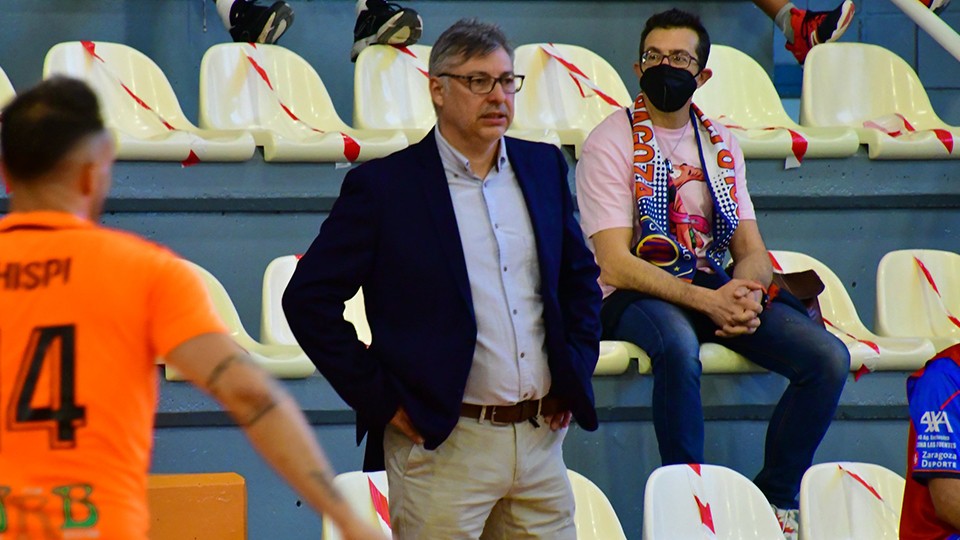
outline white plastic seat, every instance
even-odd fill
[[[926,338],[933,342],[936,352],[960,342],[960,265],[960,254],[946,251],[917,249],[894,251],[886,254],[879,263],[877,273],[877,301],[876,324],[877,332],[886,336],[909,336]],[[937,288],[939,296],[927,279],[915,258],[923,264]],[[933,352],[927,358],[933,357]]]
[[[215,309],[233,339],[248,352],[253,360],[275,377],[292,379],[309,377],[317,369],[298,346],[270,344],[263,344],[253,339],[244,328],[233,301],[220,281],[207,270],[190,261],[184,261],[194,269],[203,280]],[[183,380],[182,374],[170,366],[166,366],[166,376],[167,380]]]
[[[767,540],[784,539],[776,518],[763,493],[749,480],[735,471],[717,465],[672,465],[657,468],[647,480],[644,495],[643,540],[701,540],[707,538],[722,540]]]
[[[0,69],[0,108],[4,107],[9,102],[16,96],[15,91],[9,79],[1,67]]]
[[[847,346],[851,356],[851,371],[856,372],[863,366],[870,370],[911,371],[920,368],[936,351],[930,340],[913,337],[881,337],[868,330],[862,322],[850,297],[843,284],[836,274],[820,261],[806,254],[786,251],[771,251],[771,256],[785,272],[795,272],[811,269],[815,271],[824,283],[825,289],[818,298],[827,329]]]
[[[375,45],[365,48],[358,57],[354,73],[354,124],[366,129],[403,131],[411,143],[420,141],[437,122],[429,89],[428,66],[431,46],[418,44],[405,47],[395,47],[387,45]],[[555,131],[548,129],[524,129],[517,126],[515,117],[513,126],[508,130],[507,135],[516,138],[561,146],[561,139]],[[515,95],[518,103],[525,88]]]
[[[835,462],[814,465],[805,472],[800,486],[800,540],[816,540],[828,538],[832,540],[895,540],[899,538],[899,525],[905,480],[895,472],[875,464],[847,462]]]
[[[351,128],[341,120],[321,79],[312,66],[296,53],[277,45],[255,45],[247,43],[222,43],[209,48],[202,58],[200,73],[200,122],[201,126],[225,129],[243,129],[252,133],[257,145],[264,147],[264,161],[298,161],[353,162],[382,157],[408,146],[406,137],[400,132],[385,133]]]
[[[262,292],[261,339],[266,344],[297,345],[282,308],[282,296],[296,268],[298,257],[293,255],[277,257],[268,264],[264,274]],[[371,331],[367,322],[361,288],[356,295],[345,303],[344,317],[349,322],[353,324],[361,341],[369,345],[372,339]]]
[[[627,540],[619,520],[609,500],[595,484],[582,475],[569,469],[568,474],[575,500],[575,514],[574,518],[578,540]]]
[[[707,66],[714,72],[712,78],[694,94],[694,101],[707,115],[730,127],[746,158],[775,159],[812,157],[821,158],[847,157],[856,153],[860,143],[856,132],[847,127],[802,127],[789,117],[772,82],[764,69],[750,56],[732,47],[712,44]],[[806,142],[805,152],[795,157],[793,133],[800,135]]]
[[[117,143],[117,158],[125,160],[190,161],[244,161],[250,159],[255,151],[254,141],[250,134],[242,131],[211,130],[199,129],[184,116],[178,100],[166,76],[152,60],[140,52],[128,46],[114,43],[73,41],[57,44],[48,51],[43,65],[43,78],[59,74],[81,79],[87,82],[99,96],[105,123],[114,132]]]
[[[953,142],[960,138],[960,127],[949,126],[937,116],[915,71],[899,56],[879,46],[861,43],[828,43],[813,48],[805,61],[801,100],[801,123],[805,126],[847,126],[856,130],[861,143],[868,145],[870,159],[929,159],[960,158],[960,148]],[[901,132],[900,136],[892,136],[879,129],[866,127],[874,124],[886,127],[888,131]],[[914,129],[911,133],[907,123]]]
[[[582,144],[592,129],[608,116],[619,108],[630,106],[633,101],[626,87],[614,68],[596,53],[579,46],[547,43],[537,43],[520,46],[515,51],[515,72],[526,76],[522,90],[517,93],[514,125],[517,129],[534,130],[550,129],[557,132],[563,144],[573,145],[578,158]]]
[[[335,478],[333,483],[345,500],[348,505],[361,519],[366,521],[375,527],[379,527],[385,534],[390,535],[388,501],[389,494],[386,471],[368,472],[353,471],[339,474]],[[328,519],[322,519],[322,540],[340,540],[342,536],[338,528]]]
[[[642,374],[652,374],[652,366],[650,357],[643,349],[632,343],[624,341],[601,341],[601,356],[594,374],[599,375],[619,374],[624,372],[628,366],[630,359],[636,359],[638,363],[638,371]],[[720,374],[741,373],[764,373],[765,369],[751,362],[741,355],[717,343],[703,343],[700,347],[700,359],[704,373]],[[617,371],[622,364],[624,369]]]

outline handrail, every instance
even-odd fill
[[[920,2],[916,0],[890,0],[898,7],[920,27],[925,31],[959,62],[960,60],[960,35],[943,20]]]

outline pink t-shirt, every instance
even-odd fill
[[[588,240],[599,231],[613,228],[634,227],[633,243],[638,242],[640,233],[637,203],[634,190],[632,127],[627,115],[622,109],[614,112],[596,127],[585,141],[581,157],[576,168],[576,184],[581,226]],[[669,211],[671,232],[679,242],[698,256],[698,268],[709,268],[705,255],[713,241],[713,201],[701,164],[692,123],[683,128],[673,129],[654,126],[654,133],[661,152],[673,165],[672,183],[677,193]],[[755,213],[746,185],[744,157],[735,138],[725,126],[713,122],[735,159],[735,179],[739,219],[744,220],[756,220]],[[600,281],[605,297],[614,290]],[[592,241],[587,243],[593,249]]]

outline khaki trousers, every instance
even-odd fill
[[[395,539],[406,540],[546,539],[557,540],[576,539],[573,496],[562,455],[562,443],[567,430],[552,431],[546,423],[539,419],[539,428],[528,422],[498,425],[467,418],[461,418],[447,440],[433,452],[413,442],[393,426],[387,426],[384,443],[391,523]]]

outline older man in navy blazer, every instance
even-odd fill
[[[391,520],[395,538],[575,538],[573,500],[560,447],[572,415],[586,431],[598,427],[590,379],[598,357],[600,291],[597,284],[598,270],[574,217],[565,160],[556,147],[504,137],[513,115],[514,93],[521,89],[523,77],[513,73],[512,51],[498,27],[474,21],[459,21],[438,38],[430,58],[430,91],[438,118],[437,126],[421,142],[388,157],[363,164],[346,175],[339,198],[295,272],[282,303],[296,339],[342,398],[357,412],[358,443],[367,434],[365,470],[387,469]],[[362,287],[373,342],[367,349],[343,315],[344,303]]]

